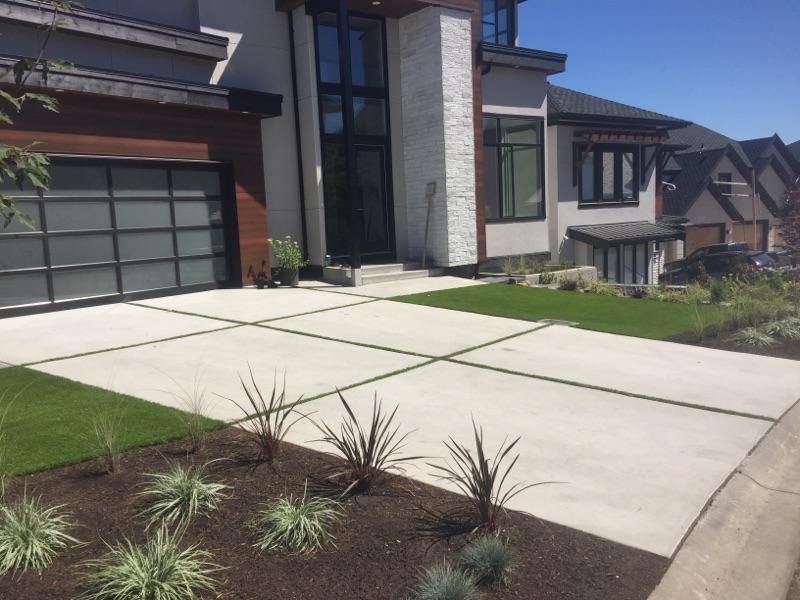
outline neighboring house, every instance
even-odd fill
[[[668,246],[667,261],[680,258],[705,245],[723,242],[747,242],[754,248],[767,250],[780,246],[780,240],[776,236],[776,226],[788,188],[800,173],[800,165],[778,136],[739,142],[699,125],[694,125],[674,133],[673,142],[684,144],[685,148],[677,152],[665,169],[664,178],[669,184],[664,194],[663,217],[674,220],[681,220],[685,229],[685,246],[679,242]],[[755,182],[756,200],[752,197]]]
[[[548,145],[549,170],[548,191],[550,253],[553,260],[573,261],[580,265],[596,265],[599,276],[613,282],[630,283],[655,283],[661,268],[663,242],[681,237],[681,233],[671,226],[656,222],[660,200],[661,172],[673,149],[672,133],[690,124],[686,121],[556,86],[549,86]]]
[[[797,161],[800,161],[800,139],[788,145],[789,150],[793,155]]]

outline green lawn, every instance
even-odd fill
[[[436,307],[525,320],[557,319],[578,322],[580,328],[654,339],[666,339],[692,329],[692,314],[694,309],[691,305],[574,292],[503,284],[490,284],[392,298],[392,300]],[[709,319],[713,319],[716,307],[704,307]]]
[[[9,407],[5,423],[8,440],[7,448],[13,473],[24,474],[95,458],[87,440],[93,416],[107,409],[122,415],[123,428],[122,441],[126,448],[149,445],[183,437],[185,430],[179,411],[136,398],[20,367],[0,368],[0,411]],[[209,420],[209,428],[221,426],[219,422]]]

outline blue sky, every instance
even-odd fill
[[[697,122],[739,140],[767,136],[777,132],[787,144],[800,138],[800,0],[528,0],[519,6],[520,46],[569,54],[566,73],[550,77],[550,81],[555,84]]]

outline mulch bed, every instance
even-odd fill
[[[776,343],[765,347],[756,347],[737,344],[727,340],[725,336],[711,338],[707,338],[700,342],[696,339],[696,335],[691,333],[687,333],[669,339],[669,341],[716,349],[781,358],[796,360],[800,360],[800,340],[776,340]]]
[[[200,543],[223,567],[220,600],[267,600],[404,599],[413,585],[420,569],[448,558],[455,559],[464,539],[431,545],[429,541],[413,537],[420,505],[438,509],[458,498],[448,492],[397,477],[373,494],[347,501],[347,517],[334,528],[338,546],[307,557],[259,552],[251,546],[246,527],[260,504],[280,494],[302,495],[307,476],[321,473],[331,460],[326,455],[287,444],[277,468],[254,464],[241,457],[254,455],[246,433],[234,428],[212,433],[204,450],[187,460],[183,441],[131,451],[124,456],[122,472],[114,476],[100,475],[92,462],[25,477],[28,495],[41,495],[48,504],[66,504],[81,527],[73,533],[88,544],[67,551],[40,577],[30,572],[16,582],[9,576],[0,579],[0,598],[24,600],[71,599],[83,591],[77,576],[82,561],[102,555],[106,549],[102,540],[113,542],[125,536],[139,542],[145,538],[135,493],[144,473],[164,471],[167,459],[203,462],[224,457],[232,459],[213,463],[208,472],[234,487],[234,497],[226,501],[215,515],[192,522],[186,541]],[[516,599],[645,600],[669,566],[666,559],[520,513],[510,513],[505,534],[518,556],[518,564],[506,588],[485,591],[486,600]],[[11,496],[22,493],[23,481],[16,481]]]

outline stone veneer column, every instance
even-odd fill
[[[404,151],[409,250],[411,255],[418,257],[422,255],[427,211],[426,187],[429,182],[436,182],[436,193],[431,216],[427,255],[439,266],[455,266],[477,263],[477,243],[471,25],[469,13],[440,7],[430,7],[400,19],[400,48]]]

